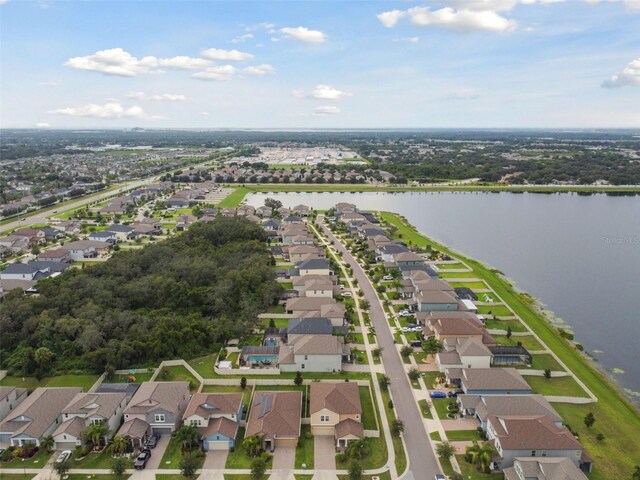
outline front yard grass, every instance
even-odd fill
[[[0,462],[0,468],[23,469],[38,468],[42,468],[48,461],[52,455],[52,453],[48,453],[45,448],[39,448],[39,450],[30,458],[23,461],[21,459],[15,458],[8,462]]]
[[[362,409],[362,418],[363,428],[366,430],[377,430],[377,423],[376,410],[374,409],[373,400],[369,386],[359,386],[359,393]]]
[[[480,440],[480,436],[477,430],[450,430],[445,432],[449,441],[465,441]]]
[[[181,443],[176,437],[172,436],[162,458],[160,462],[159,469],[178,469],[180,461],[182,457]],[[200,459],[200,464],[198,468],[202,468],[204,462],[205,456],[203,455]]]
[[[300,469],[304,468],[309,469],[313,469],[314,461],[314,438],[311,434],[311,426],[306,424],[301,426],[301,435],[299,439],[295,454],[295,468]]]
[[[245,428],[241,426],[238,430],[238,434],[236,438],[234,450],[229,452],[226,464],[224,469],[250,469],[252,461],[256,458],[248,455],[242,445],[244,438]],[[272,468],[272,458],[270,455],[267,465],[268,469]],[[226,473],[224,477],[227,477]]]
[[[39,381],[34,377],[26,377],[8,376],[0,381],[0,386],[12,386],[25,388],[31,391],[38,387],[82,387],[86,393],[98,379],[99,375],[81,374],[75,375],[69,374],[50,377],[46,377]]]
[[[439,432],[440,431],[433,431],[429,433],[430,438],[435,441],[437,442],[441,442],[442,440],[441,436]]]
[[[521,343],[523,347],[529,351],[538,351],[545,350],[545,347],[538,342],[533,335],[515,336],[508,337],[505,335],[492,335],[496,341],[497,345],[515,346]]]
[[[452,400],[443,398],[435,398],[430,400],[435,408],[437,414],[440,419],[448,419],[447,416],[448,411],[447,408],[449,404]]]
[[[422,399],[418,401],[418,405],[422,414],[424,418],[431,419],[433,418],[431,412],[431,411],[428,407],[426,399]]]
[[[587,397],[586,393],[576,381],[571,376],[561,377],[553,377],[549,379],[543,377],[527,375],[523,377],[532,388],[534,393],[545,395],[558,396]]]
[[[104,448],[101,452],[95,453],[93,452],[87,455],[86,457],[79,461],[74,459],[71,460],[72,469],[88,469],[92,470],[101,469],[110,469],[113,462],[113,458]],[[130,464],[128,468],[133,468],[133,461],[129,460]]]

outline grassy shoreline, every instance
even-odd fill
[[[396,236],[402,235],[404,241],[410,240],[414,245],[421,246],[429,245],[464,262],[500,296],[565,364],[573,371],[598,398],[598,402],[585,405],[558,403],[553,404],[566,422],[580,437],[581,444],[595,460],[594,471],[588,476],[593,480],[604,480],[614,478],[630,478],[637,462],[637,454],[640,450],[640,416],[635,408],[613,385],[610,380],[594,367],[569,343],[559,336],[556,329],[539,312],[535,299],[524,293],[519,292],[496,270],[486,266],[480,262],[453,251],[421,234],[404,218],[391,212],[382,212],[381,216],[383,220],[397,227]],[[585,415],[590,412],[594,414],[598,423],[591,428],[587,428],[582,421]],[[604,440],[596,440],[599,432],[605,436]]]

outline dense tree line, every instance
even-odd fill
[[[0,306],[0,363],[15,374],[42,375],[55,371],[102,371],[108,366],[115,368],[154,364],[163,359],[194,357],[217,349],[223,340],[248,333],[261,312],[278,299],[281,288],[276,282],[264,233],[260,227],[242,218],[220,218],[212,222],[193,225],[188,232],[139,250],[118,253],[104,264],[68,271],[57,278],[38,283],[40,295],[36,297],[24,296],[21,291],[10,292]]]

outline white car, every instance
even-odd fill
[[[61,453],[56,460],[56,463],[62,463],[69,459],[71,457],[72,453],[70,450],[66,450],[62,452]]]
[[[399,313],[400,316],[404,317],[408,317],[413,316],[412,312],[405,310]]]
[[[382,277],[382,280],[386,281],[390,281],[393,280],[393,276],[391,275],[386,275]]]
[[[340,294],[344,297],[351,297],[353,296],[352,292],[343,292]]]

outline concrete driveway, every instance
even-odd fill
[[[150,449],[151,453],[151,457],[148,461],[145,470],[158,469],[161,463],[162,458],[168,445],[172,435],[166,434],[161,435],[156,447],[154,449]],[[171,468],[179,469],[179,465],[171,465]]]
[[[203,467],[205,469],[224,469],[227,459],[229,451],[225,450],[211,450],[206,453],[205,461]]]
[[[273,461],[273,470],[293,470],[295,465],[295,454],[296,448],[294,447],[279,446],[274,450]]]
[[[333,436],[314,436],[314,470],[336,470],[334,439]]]

